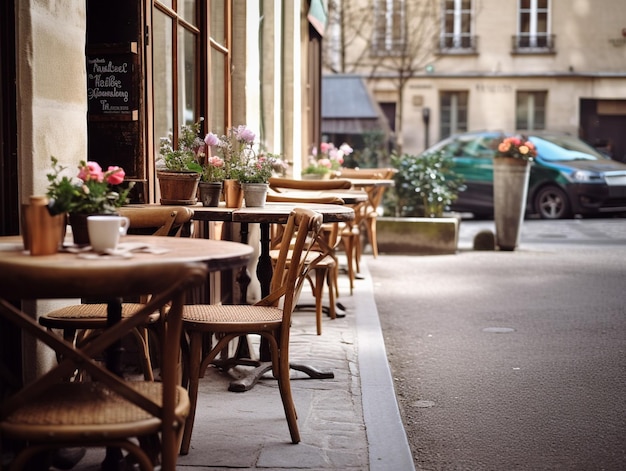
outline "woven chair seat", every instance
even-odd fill
[[[201,323],[203,328],[209,331],[219,332],[223,329],[229,331],[233,331],[233,324],[244,323],[249,330],[251,323],[259,324],[259,329],[266,330],[274,330],[277,324],[282,323],[283,313],[282,309],[275,307],[240,305],[188,305],[184,307],[183,318],[184,327],[195,322]]]
[[[58,319],[64,322],[59,328],[68,328],[64,321],[71,320],[80,320],[83,326],[85,322],[89,322],[91,328],[102,328],[106,327],[107,310],[107,304],[78,304],[61,308],[48,313],[40,319],[40,323],[47,327],[55,328],[54,321]],[[122,318],[130,317],[140,310],[143,305],[139,303],[122,303]],[[160,313],[157,311],[148,318],[148,322],[151,323],[158,321]]]
[[[10,432],[14,437],[49,441],[74,439],[81,440],[126,438],[131,427],[134,435],[143,435],[158,432],[161,426],[160,419],[128,401],[102,384],[94,382],[69,382],[57,384],[46,391],[44,395],[11,413],[2,424],[3,431]],[[138,381],[128,383],[130,387],[154,401],[157,405],[162,406],[162,383]],[[176,414],[180,417],[185,417],[189,410],[189,400],[187,392],[183,387],[177,387],[177,399]]]

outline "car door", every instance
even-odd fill
[[[490,216],[493,212],[493,159],[494,151],[492,147],[496,135],[482,135],[460,136],[451,154],[454,164],[454,171],[464,179],[465,191],[459,193],[459,197],[453,206],[453,210],[472,212],[476,216]]]

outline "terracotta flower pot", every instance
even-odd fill
[[[160,202],[165,205],[192,205],[197,203],[197,190],[201,176],[198,172],[176,171],[158,171],[157,176],[161,195]]]

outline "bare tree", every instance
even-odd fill
[[[437,38],[439,33],[438,0],[330,0],[329,5],[329,17],[328,34],[325,38],[324,63],[326,69],[336,73],[353,73],[362,75],[372,80],[385,79],[391,81],[395,86],[398,98],[396,114],[396,123],[397,145],[400,151],[402,144],[403,98],[406,86],[410,79],[424,73],[425,67],[436,61]]]

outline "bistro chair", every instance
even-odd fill
[[[188,339],[183,338],[183,352],[187,352],[184,366],[191,406],[190,414],[186,423],[181,449],[181,454],[188,454],[198,398],[199,379],[204,377],[205,371],[221,352],[226,350],[231,341],[250,334],[258,334],[266,342],[271,360],[273,375],[277,380],[292,442],[299,443],[300,439],[296,411],[291,392],[289,354],[290,329],[292,312],[307,271],[306,256],[322,225],[322,216],[308,209],[296,208],[290,213],[284,232],[286,243],[282,245],[274,268],[269,295],[252,305],[185,305],[183,316],[183,329]],[[216,342],[203,354],[204,334],[215,334]],[[249,365],[249,360],[241,359],[242,364]],[[297,232],[293,245],[289,243]],[[235,366],[237,358],[228,365]]]
[[[326,180],[299,180],[280,177],[272,177],[269,181],[270,189],[277,193],[275,198],[280,198],[282,193],[290,193],[287,197],[307,199],[306,192],[310,191],[321,192],[319,191],[348,190],[352,188],[352,183],[348,180],[338,178]],[[355,275],[359,270],[357,252],[359,246],[360,234],[359,225],[355,223],[341,223],[339,226],[339,240],[343,245],[347,261],[347,269],[350,285],[350,294],[353,294]],[[359,203],[353,206],[356,215],[359,211],[363,203]],[[319,198],[319,192],[314,198]],[[294,194],[294,190],[299,192]],[[329,199],[333,195],[328,195]],[[316,202],[322,202],[317,199]],[[280,200],[274,199],[275,202]]]
[[[386,187],[373,185],[365,188],[368,195],[368,203],[359,207],[358,224],[365,227],[366,233],[372,249],[372,254],[375,259],[378,255],[378,250],[376,224],[378,216],[378,208],[381,204]],[[350,169],[346,168],[336,173],[334,177],[342,179],[386,180],[394,179],[393,178],[398,169],[392,168],[358,169]],[[356,249],[357,264],[359,262],[362,251],[362,245],[360,241]]]
[[[107,325],[107,305],[103,303],[85,303],[62,307],[39,317],[39,323],[50,330],[62,330],[64,339],[73,343],[82,343],[87,342],[100,333]],[[119,214],[128,217],[130,221],[129,234],[151,234],[157,236],[179,236],[185,225],[189,223],[194,213],[192,209],[184,207],[150,206],[140,206],[136,207],[123,207],[119,209]],[[154,380],[147,327],[156,326],[161,314],[157,311],[146,318],[146,323],[138,326],[131,331],[132,338],[136,341],[140,366],[146,380]],[[122,318],[130,317],[143,307],[148,298],[144,296],[139,298],[139,302],[126,302],[122,304]],[[81,372],[77,371],[77,379],[81,378]]]
[[[339,223],[324,223],[314,244],[306,257],[305,262],[309,267],[306,278],[310,284],[315,301],[314,309],[315,309],[316,326],[317,336],[322,334],[322,315],[325,310],[331,319],[337,318],[335,298],[339,296],[338,287],[338,261],[336,253],[336,249],[339,242]],[[273,228],[271,239],[272,240],[270,254],[274,266],[280,254],[280,246],[284,241],[284,225],[275,224]],[[274,201],[280,201],[342,205],[344,200],[334,197],[304,198],[289,198],[281,199],[279,194]],[[325,284],[328,288],[329,298],[329,304],[327,308],[323,305]],[[295,309],[304,309],[312,306],[298,304]]]
[[[9,470],[34,469],[32,460],[58,449],[75,447],[88,448],[104,447],[125,450],[129,455],[123,458],[130,464],[134,460],[143,471],[152,470],[159,461],[163,470],[174,471],[185,419],[189,410],[188,392],[179,385],[178,355],[163,355],[161,367],[162,381],[126,381],[94,358],[137,327],[146,323],[152,313],[169,305],[168,317],[164,321],[161,348],[179,343],[182,327],[182,314],[185,292],[188,288],[206,279],[207,267],[199,263],[156,263],[131,269],[112,266],[87,271],[78,280],[59,277],[59,267],[42,267],[34,275],[32,271],[0,275],[1,295],[24,299],[62,298],[71,296],[87,285],[92,293],[105,297],[159,292],[133,316],[116,323],[91,342],[77,346],[43,328],[30,316],[0,298],[0,316],[19,327],[24,335],[30,335],[52,349],[63,360],[46,373],[23,387],[10,397],[2,399],[0,411],[0,455],[5,443],[16,449]],[[94,380],[85,382],[67,381],[79,365]]]

